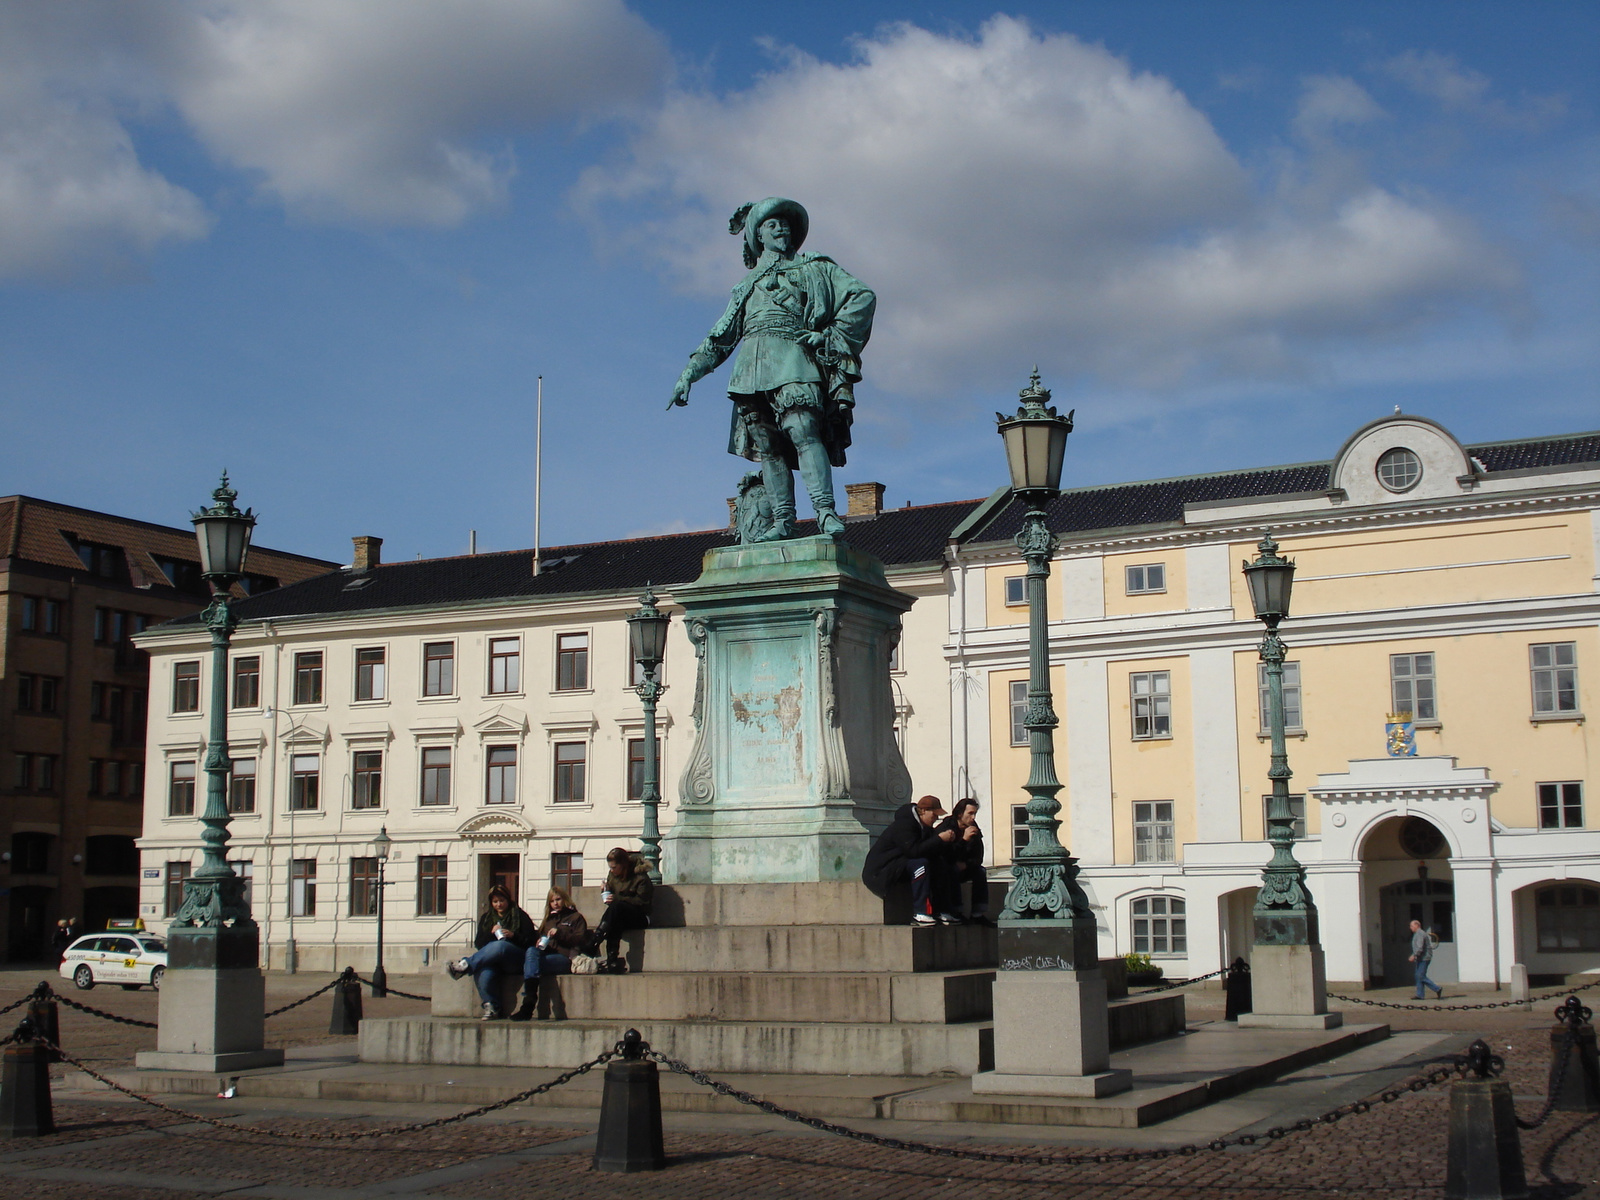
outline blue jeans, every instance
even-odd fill
[[[1418,959],[1415,963],[1415,999],[1423,999],[1425,995],[1425,988],[1431,988],[1437,993],[1442,993],[1442,989],[1428,977],[1427,971],[1430,959]]]
[[[525,960],[525,950],[507,939],[499,939],[485,945],[466,960],[466,970],[474,979],[482,1002],[499,1007],[494,991],[496,974],[512,974],[523,968]]]
[[[536,982],[542,975],[562,975],[571,973],[571,959],[566,955],[556,951],[544,951],[536,945],[527,950],[524,961],[523,974],[525,980]]]

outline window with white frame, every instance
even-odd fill
[[[321,651],[298,652],[294,656],[293,703],[297,705],[315,705],[323,703],[323,655]]]
[[[257,762],[256,758],[236,758],[232,760],[228,799],[230,814],[247,814],[256,812],[256,794]]]
[[[586,800],[586,774],[587,742],[560,742],[553,745],[554,774],[553,787],[553,798],[555,803],[576,803]]]
[[[1530,645],[1530,661],[1534,716],[1552,716],[1578,713],[1576,642]]]
[[[423,696],[448,696],[454,694],[454,642],[433,642],[423,644]]]
[[[360,701],[378,701],[386,699],[386,647],[368,647],[356,649],[356,681],[355,700]]]
[[[1539,814],[1539,828],[1544,829],[1582,828],[1584,824],[1583,815],[1583,784],[1578,781],[1539,783],[1537,787]]]
[[[515,637],[489,639],[489,693],[494,694],[519,693],[521,689],[520,676],[520,639]]]
[[[312,917],[316,915],[316,886],[317,864],[315,859],[293,859],[290,865],[290,915],[298,917]]]
[[[1300,662],[1284,662],[1282,666],[1282,698],[1284,714],[1284,726],[1287,731],[1303,732],[1303,721]],[[1267,664],[1257,663],[1260,730],[1264,733],[1270,731],[1270,691],[1267,673]]]
[[[513,745],[489,746],[486,752],[487,767],[486,792],[486,804],[514,804],[517,800],[517,747]]]
[[[1030,740],[1030,734],[1025,724],[1026,720],[1029,680],[1014,680],[1009,685],[1011,745],[1028,745]]]
[[[169,816],[192,816],[195,808],[196,776],[196,762],[192,760],[172,761],[169,770]]]
[[[1306,835],[1306,802],[1304,794],[1292,794],[1288,797],[1290,810],[1293,820],[1293,831],[1295,839],[1304,839]],[[1263,824],[1263,837],[1269,837],[1271,831],[1267,819],[1270,812],[1271,796],[1266,794],[1262,798]]]
[[[1431,722],[1437,720],[1435,664],[1435,655],[1431,653],[1398,654],[1390,656],[1391,676],[1391,712],[1410,712],[1415,722]]]
[[[645,738],[627,738],[627,800],[632,803],[641,801],[644,788]]]
[[[1139,740],[1171,737],[1171,696],[1170,671],[1132,672],[1129,677],[1132,706],[1132,737]]]
[[[1026,804],[1012,805],[1012,846],[1013,856],[1021,853],[1025,850],[1030,838],[1030,831],[1028,823],[1028,812]]]
[[[556,690],[587,690],[589,686],[589,636],[586,632],[558,634],[556,638]]]
[[[1186,930],[1186,902],[1177,896],[1148,896],[1133,900],[1131,904],[1132,940],[1134,953],[1153,955],[1183,955],[1187,953]]]
[[[1386,490],[1396,493],[1402,493],[1413,488],[1422,477],[1422,464],[1416,453],[1407,448],[1397,447],[1387,451],[1378,459],[1375,470],[1379,482]]]
[[[1010,606],[1021,606],[1027,603],[1025,576],[1009,576],[1004,579],[1004,585],[1005,605]]]
[[[291,776],[290,805],[291,811],[314,811],[320,809],[320,754],[296,754],[291,757]]]
[[[1134,861],[1138,863],[1169,863],[1175,861],[1174,801],[1148,801],[1133,803]]]
[[[1125,569],[1125,590],[1128,595],[1166,592],[1164,563],[1128,565]]]
[[[420,804],[426,806],[445,806],[451,803],[451,785],[452,747],[424,747],[421,753],[421,787]]]
[[[243,656],[233,660],[232,707],[236,709],[252,709],[260,706],[261,656]]]
[[[383,752],[379,750],[359,750],[352,754],[352,807],[356,809],[376,809],[382,807],[383,791]]]

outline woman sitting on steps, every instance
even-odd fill
[[[534,1016],[541,977],[548,975],[563,975],[572,973],[572,956],[581,952],[589,936],[586,919],[573,905],[567,889],[552,885],[547,895],[547,915],[538,932],[539,936],[524,957],[524,989],[521,1005],[511,1016],[511,1021],[526,1021]]]

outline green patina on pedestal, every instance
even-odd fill
[[[698,581],[673,591],[699,659],[694,715],[696,735],[691,758],[681,778],[678,812],[663,846],[663,876],[672,883],[806,882],[857,878],[871,840],[910,797],[910,777],[895,739],[889,661],[911,598],[889,587],[879,561],[827,536],[717,548],[707,553]]]

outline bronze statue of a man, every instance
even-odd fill
[[[831,468],[845,465],[854,405],[853,385],[861,378],[859,356],[870,335],[875,305],[875,294],[828,257],[800,252],[810,224],[805,208],[792,200],[774,197],[740,207],[730,222],[730,233],[743,236],[746,277],[734,288],[726,312],[690,358],[673,391],[673,405],[685,405],[691,387],[739,349],[728,391],[734,406],[728,451],[759,463],[772,517],[770,527],[755,540],[768,541],[793,536],[796,513],[792,472],[799,469],[815,510],[819,534],[835,535],[844,529],[835,507]]]

